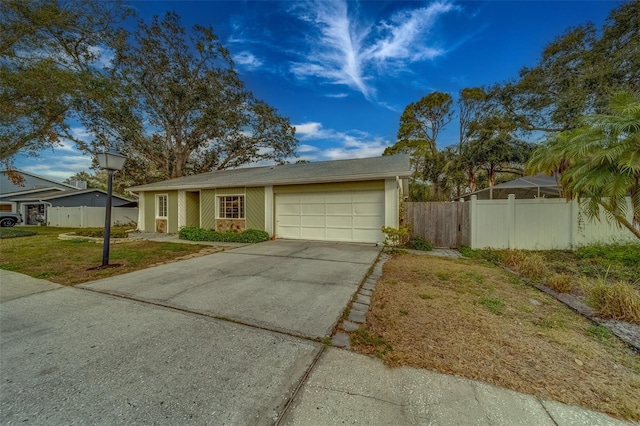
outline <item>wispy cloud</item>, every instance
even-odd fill
[[[367,100],[375,99],[376,90],[371,82],[378,71],[390,66],[403,68],[414,62],[429,60],[445,54],[447,50],[437,45],[431,32],[439,17],[457,8],[449,1],[438,1],[426,7],[402,10],[395,13],[387,20],[381,21],[376,25],[368,25],[362,22],[357,10],[351,11],[346,0],[329,1],[313,0],[292,8],[298,19],[306,23],[310,28],[305,41],[309,47],[299,60],[291,62],[290,70],[298,79],[314,78],[332,84],[344,85],[361,93]]]
[[[298,147],[299,159],[314,161],[354,158],[360,158],[380,156],[386,148],[392,143],[381,137],[357,130],[353,130],[346,132],[337,131],[332,129],[325,129],[320,122],[308,122],[294,125],[299,139],[306,142]],[[322,148],[329,141],[332,146],[328,148]]]
[[[237,64],[247,69],[252,71],[258,69],[263,65],[263,61],[257,58],[255,55],[248,51],[243,51],[233,56],[233,61]]]

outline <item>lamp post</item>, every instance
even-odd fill
[[[99,165],[102,169],[106,170],[108,174],[107,195],[105,217],[105,225],[103,251],[102,267],[108,266],[109,262],[109,255],[111,220],[112,196],[112,184],[114,172],[121,170],[124,165],[126,158],[125,156],[115,151],[114,147],[110,147],[108,151],[96,154]]]

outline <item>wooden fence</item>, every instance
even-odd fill
[[[470,212],[469,203],[461,202],[407,202],[405,205],[405,224],[410,225],[410,236],[421,236],[428,240],[434,247],[457,248],[463,246],[470,246],[471,242],[470,235]]]

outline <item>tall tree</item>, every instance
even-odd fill
[[[539,172],[554,173],[561,167],[563,171],[560,179],[565,195],[569,199],[576,197],[581,200],[588,218],[593,219],[599,218],[601,206],[609,218],[632,232],[636,237],[640,238],[640,93],[620,92],[612,97],[608,113],[590,115],[584,118],[583,125],[575,129],[560,133],[535,151],[527,164],[527,170],[532,173]],[[626,200],[627,195],[631,197],[631,213]],[[630,222],[627,218],[628,212],[634,217]]]
[[[87,100],[83,106],[84,122],[97,136],[93,149],[114,140],[132,159],[132,164],[147,171],[147,181],[176,177],[213,170],[218,170],[263,160],[283,161],[294,154],[297,143],[289,120],[278,115],[275,109],[257,99],[247,90],[234,69],[229,53],[221,44],[211,28],[196,26],[188,33],[181,25],[179,17],[174,13],[167,13],[162,19],[155,17],[149,25],[141,21],[133,38],[118,50],[111,73],[113,79],[121,86],[114,91],[115,84],[106,86],[106,90]]]
[[[392,146],[385,149],[384,155],[390,155],[401,152],[407,153],[411,155],[414,178],[432,185],[434,199],[447,199],[448,195],[445,190],[446,184],[446,175],[444,168],[446,161],[443,155],[437,149],[437,139],[440,132],[453,118],[452,106],[453,102],[450,95],[442,92],[434,92],[413,103],[409,104],[405,109],[400,119],[400,124],[397,136],[398,141]]]
[[[85,96],[85,88],[101,76],[95,72],[104,53],[113,48],[122,38],[123,32],[114,27],[131,13],[118,2],[97,2],[90,0],[73,0],[61,2],[54,0],[2,0],[0,4],[0,97],[0,159],[9,170],[12,165],[12,159],[18,152],[34,155],[43,150],[57,146],[62,138],[71,137],[68,118],[74,114],[74,100]]]
[[[499,173],[505,173],[522,176],[523,172],[523,165],[527,160],[532,149],[533,145],[515,137],[516,128],[513,122],[506,117],[498,114],[488,114],[470,124],[470,141],[463,147],[462,156],[467,160],[485,173],[489,187],[494,187]]]
[[[519,80],[493,87],[493,92],[521,129],[529,131],[558,132],[579,127],[583,115],[605,112],[610,94],[617,90],[639,90],[640,83],[640,1],[634,0],[622,4],[611,12],[604,26],[600,31],[591,23],[571,28],[546,46],[536,67],[521,69]]]

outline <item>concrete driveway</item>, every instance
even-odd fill
[[[11,272],[3,271],[0,316],[1,353],[0,424],[63,424],[274,424],[322,352],[323,344],[294,336],[316,337],[328,335],[363,278],[379,254],[380,248],[365,245],[274,241],[160,266],[71,288],[48,284]]]
[[[341,314],[363,278],[380,253],[381,248],[370,245],[278,240],[243,247],[229,251],[160,266],[77,286],[84,288],[208,315],[298,336],[316,338],[330,335]]]

